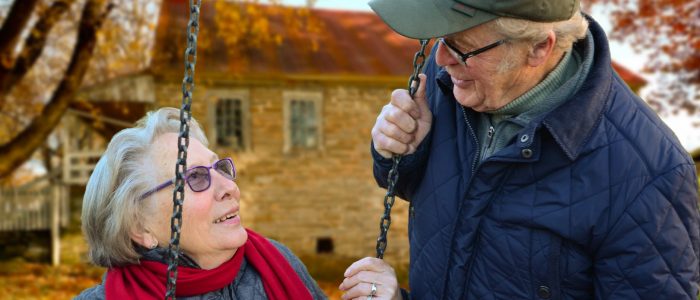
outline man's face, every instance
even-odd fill
[[[529,89],[527,77],[528,69],[525,63],[526,54],[520,46],[510,42],[506,43],[488,50],[468,59],[466,65],[461,63],[459,57],[441,42],[437,51],[436,58],[437,64],[445,68],[450,75],[454,85],[453,92],[456,99],[462,105],[481,112],[493,111],[509,103]],[[467,53],[491,44],[504,38],[487,25],[483,24],[468,30],[445,37],[445,41],[462,53]]]

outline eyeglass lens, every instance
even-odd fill
[[[466,65],[466,60],[464,60],[458,52],[443,38],[439,39],[440,44],[442,42],[442,46],[447,49],[448,53],[453,56],[453,58],[463,65]]]
[[[191,189],[196,192],[200,192],[205,190],[210,187],[211,182],[210,167],[201,166],[197,166],[189,170],[187,174],[187,182]],[[223,159],[216,162],[211,168],[213,168],[220,174],[226,178],[231,180],[235,180],[235,171],[234,167],[232,163],[229,159]]]
[[[233,180],[236,178],[235,169],[230,159],[223,159],[216,162],[216,163],[214,167],[221,175],[228,179]]]
[[[190,170],[187,175],[187,182],[193,191],[198,192],[205,190],[209,187],[210,183],[210,176],[209,169],[203,166],[199,166],[191,169]]]

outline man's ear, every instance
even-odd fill
[[[528,64],[532,67],[536,67],[541,65],[547,62],[552,54],[553,51],[556,44],[556,36],[554,32],[550,30],[547,35],[546,39],[534,45],[530,50],[528,57]]]

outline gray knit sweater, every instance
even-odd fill
[[[213,299],[248,299],[261,300],[268,299],[264,289],[262,280],[259,274],[244,258],[240,269],[235,279],[227,286],[219,290],[196,296],[190,297],[178,297],[178,299],[196,300]],[[277,241],[270,240],[290,264],[304,283],[314,299],[328,299],[311,276],[302,262],[286,247]],[[74,299],[82,300],[105,299],[104,280],[103,275],[103,283],[85,290]],[[167,248],[159,248],[145,253],[142,259],[146,260],[167,262]],[[197,264],[185,255],[183,255],[181,261],[181,265],[185,266],[198,268]]]

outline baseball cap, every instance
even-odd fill
[[[391,28],[400,34],[410,38],[425,39],[448,35],[468,29],[487,22],[499,17],[508,17],[540,22],[550,22],[563,21],[572,17],[579,9],[579,0],[370,0],[369,5]]]

